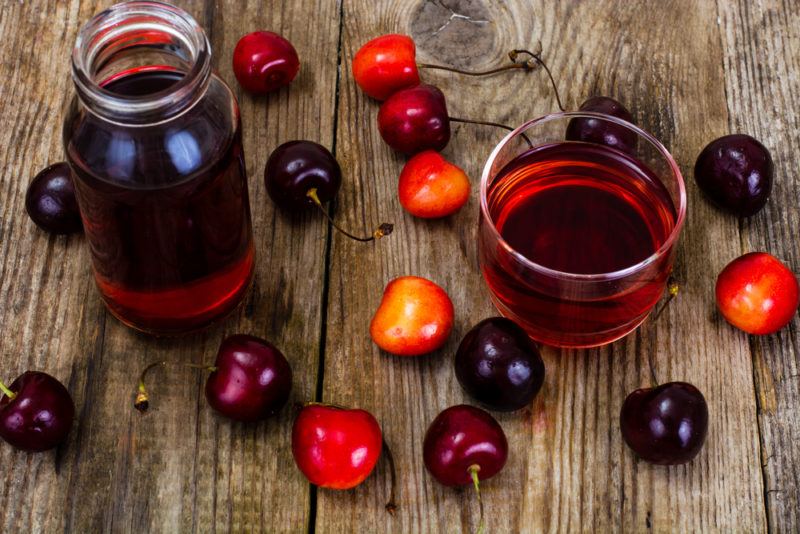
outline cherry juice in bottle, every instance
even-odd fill
[[[248,191],[242,151],[239,109],[234,94],[211,68],[211,49],[206,35],[191,15],[177,7],[157,2],[124,2],[102,12],[87,23],[80,32],[72,55],[72,73],[76,94],[64,123],[64,145],[72,173],[97,285],[109,310],[128,326],[153,334],[175,334],[203,328],[233,310],[247,292],[253,275],[254,257]]]

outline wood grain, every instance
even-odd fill
[[[800,243],[797,238],[800,225],[800,141],[796,133],[800,125],[800,120],[795,103],[800,96],[797,74],[800,69],[800,2],[718,2],[722,42],[724,51],[725,85],[729,111],[729,131],[751,134],[767,145],[775,161],[775,181],[770,201],[762,212],[741,222],[741,252],[766,251],[781,259],[796,272],[800,272]],[[800,322],[796,316],[788,327],[772,336],[753,336],[750,340],[755,377],[761,438],[761,460],[764,470],[764,488],[769,524],[774,532],[797,532],[800,528],[800,394]]]
[[[444,156],[465,169],[476,185],[468,205],[456,215],[440,221],[418,221],[404,212],[396,199],[397,178],[405,159],[391,151],[376,132],[377,104],[358,91],[348,67],[357,48],[370,38],[389,31],[413,34],[420,61],[480,69],[502,63],[509,48],[541,46],[570,109],[592,94],[609,94],[630,106],[638,123],[662,140],[675,156],[688,183],[689,213],[674,271],[683,291],[661,318],[607,348],[585,351],[542,350],[547,368],[545,387],[529,410],[499,416],[512,451],[505,471],[483,485],[491,532],[656,531],[797,531],[800,527],[800,379],[800,322],[773,336],[750,338],[730,327],[714,310],[713,279],[728,261],[748,250],[767,250],[800,270],[800,179],[797,102],[800,98],[800,5],[795,1],[547,2],[543,0],[180,0],[210,34],[216,68],[239,94],[257,250],[257,274],[253,291],[233,317],[202,334],[161,341],[130,332],[105,312],[92,282],[88,251],[82,236],[51,237],[36,228],[23,212],[26,183],[48,163],[62,160],[61,119],[72,92],[68,58],[79,27],[111,0],[37,1],[0,3],[0,295],[2,378],[10,379],[27,369],[46,370],[66,383],[79,413],[68,442],[54,452],[30,456],[0,445],[4,473],[0,493],[0,526],[7,532],[475,532],[478,512],[471,491],[442,488],[427,474],[421,460],[424,430],[441,409],[468,400],[456,383],[450,360],[461,337],[477,321],[495,313],[477,267],[475,232],[478,209],[477,184],[485,159],[504,132],[458,123]],[[153,374],[153,411],[142,417],[130,408],[136,375],[148,361],[210,362],[222,337],[236,331],[266,337],[282,348],[296,370],[292,402],[314,398],[368,409],[378,417],[396,457],[400,479],[399,512],[392,518],[383,509],[390,483],[385,463],[359,488],[345,493],[311,489],[290,460],[291,409],[261,425],[233,424],[212,414],[203,397],[203,375],[177,368]],[[711,420],[707,444],[697,459],[687,466],[661,468],[639,461],[620,439],[617,418],[625,394],[648,383],[650,360],[660,381],[687,380],[699,386],[709,402]],[[348,228],[367,230],[385,219],[397,225],[393,235],[375,244],[358,244],[334,234],[316,213],[289,216],[276,211],[263,189],[262,170],[270,151],[284,140],[311,139],[334,148],[346,176],[333,215]],[[458,311],[453,335],[441,352],[405,360],[382,353],[369,340],[368,323],[390,278],[408,274],[428,277],[447,289]],[[737,130],[764,140],[776,161],[776,183],[765,211],[741,223],[707,204],[692,180],[693,160],[707,141]],[[556,110],[544,73],[506,73],[486,80],[426,71],[422,76],[444,89],[452,115],[516,123]],[[291,88],[262,99],[240,93],[229,62],[238,37],[259,27],[280,32],[295,44],[304,66]]]
[[[693,184],[689,183],[690,213],[676,267],[676,276],[684,282],[682,296],[656,324],[645,324],[635,335],[604,349],[585,351],[544,350],[547,372],[545,388],[529,411],[499,417],[512,446],[505,471],[484,485],[490,532],[532,531],[764,531],[765,522],[752,372],[748,344],[714,314],[712,274],[739,252],[739,227],[704,203]],[[476,191],[461,213],[439,222],[415,220],[403,212],[396,200],[396,181],[404,160],[382,144],[375,123],[377,104],[362,96],[349,75],[342,78],[337,147],[347,178],[337,216],[348,225],[360,226],[385,217],[399,224],[394,236],[370,249],[333,236],[323,398],[372,410],[381,421],[398,462],[402,481],[399,514],[390,518],[382,509],[388,480],[384,469],[351,493],[319,492],[317,531],[474,532],[478,513],[471,492],[443,488],[430,478],[421,463],[423,434],[433,417],[446,406],[469,401],[458,388],[450,362],[460,337],[479,319],[495,314],[477,269],[474,233],[478,207]],[[383,32],[412,33],[418,45],[420,62],[445,62],[477,69],[501,62],[506,50],[542,41],[545,55],[571,108],[592,94],[610,94],[632,107],[637,121],[664,141],[686,173],[705,140],[725,133],[728,123],[716,6],[703,2],[553,4],[541,2],[446,1],[423,3],[349,1],[345,2],[343,46],[345,65],[364,41]],[[618,429],[618,412],[626,393],[648,383],[648,359],[652,359],[660,381],[689,380],[705,391],[712,415],[708,441],[701,455],[688,466],[662,468],[638,461],[622,441]],[[428,277],[448,289],[458,313],[452,338],[441,351],[416,360],[383,355],[371,342],[366,329],[387,280],[406,273]],[[474,80],[425,72],[426,79],[443,87],[451,115],[518,123],[556,109],[544,77],[540,75],[503,75],[492,79]],[[477,180],[485,158],[503,133],[459,125],[445,154]]]
[[[212,42],[216,68],[239,94],[257,254],[255,287],[235,316],[203,334],[172,340],[153,339],[131,332],[104,312],[91,278],[88,255],[82,237],[50,238],[34,227],[24,212],[23,199],[28,180],[48,162],[63,159],[60,136],[61,114],[72,92],[68,59],[79,26],[110,2],[38,2],[34,4],[6,3],[0,9],[0,26],[10,36],[2,42],[2,198],[0,204],[2,219],[2,307],[4,374],[10,376],[29,368],[44,369],[68,383],[77,403],[78,421],[69,442],[54,454],[30,455],[0,447],[6,475],[0,500],[0,518],[6,531],[144,532],[209,531],[305,531],[310,517],[309,485],[290,462],[291,409],[278,418],[259,425],[234,424],[212,414],[203,397],[204,377],[194,371],[173,369],[153,375],[153,411],[143,417],[130,408],[137,374],[146,362],[162,359],[177,362],[212,362],[222,336],[239,331],[271,339],[283,350],[295,370],[293,401],[313,398],[316,385],[327,224],[314,214],[292,218],[276,212],[263,187],[263,166],[270,151],[281,142],[299,137],[332,144],[337,56],[339,10],[331,1],[179,1],[206,29]],[[291,88],[260,99],[240,93],[229,62],[238,37],[255,28],[268,28],[287,36],[308,61]]]

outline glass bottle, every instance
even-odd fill
[[[246,294],[253,276],[254,254],[247,183],[243,158],[238,103],[230,88],[211,69],[211,49],[204,31],[188,13],[171,5],[152,1],[134,1],[118,4],[92,18],[80,32],[72,56],[72,73],[76,94],[64,123],[63,140],[92,257],[95,280],[108,309],[126,325],[153,334],[175,334],[200,329],[231,312]]]

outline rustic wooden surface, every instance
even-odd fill
[[[713,308],[713,277],[728,261],[748,250],[768,250],[800,270],[800,171],[797,102],[800,98],[800,4],[791,1],[549,2],[542,0],[388,0],[180,1],[209,31],[219,73],[235,87],[229,59],[239,36],[258,27],[278,31],[295,43],[304,65],[292,87],[260,100],[239,93],[258,258],[255,288],[237,315],[206,333],[176,340],[155,340],[130,332],[104,311],[91,280],[88,252],[82,236],[48,237],[24,215],[24,188],[38,169],[63,158],[59,125],[71,92],[68,57],[79,26],[110,1],[41,1],[0,3],[0,308],[2,375],[7,380],[27,369],[47,370],[69,385],[79,416],[69,441],[56,451],[32,456],[1,445],[0,525],[5,532],[103,531],[474,532],[478,520],[471,492],[442,488],[426,473],[421,460],[422,438],[429,422],[444,407],[467,401],[453,377],[451,359],[460,338],[478,319],[494,314],[476,265],[477,186],[466,209],[444,221],[419,221],[404,213],[396,199],[396,181],[404,160],[383,144],[376,130],[377,105],[358,91],[348,67],[359,45],[382,32],[403,32],[415,36],[420,60],[480,69],[496,64],[510,48],[541,44],[569,108],[593,94],[609,94],[628,104],[639,123],[669,146],[687,179],[689,213],[675,269],[684,291],[661,318],[609,347],[587,351],[543,350],[548,373],[544,389],[529,410],[498,417],[510,440],[511,454],[506,470],[484,485],[489,532],[548,531],[798,531],[800,527],[800,320],[776,335],[753,339],[727,325]],[[129,407],[136,375],[144,363],[161,358],[187,362],[210,361],[221,338],[236,331],[270,338],[285,351],[295,370],[293,400],[317,399],[367,408],[380,420],[400,468],[400,511],[392,518],[382,510],[390,482],[384,461],[361,487],[344,493],[310,489],[290,459],[290,410],[260,425],[233,424],[210,413],[202,396],[203,377],[191,371],[162,372],[153,411],[143,418]],[[689,465],[664,469],[639,461],[624,444],[618,430],[618,412],[626,393],[647,383],[650,358],[660,380],[690,380],[706,394],[711,414],[709,437],[701,454]],[[268,153],[282,141],[307,138],[333,147],[346,176],[334,213],[347,226],[366,229],[382,219],[396,222],[396,234],[373,246],[344,240],[313,213],[293,218],[277,213],[265,193],[261,175]],[[388,279],[407,273],[428,277],[446,287],[458,310],[453,335],[443,350],[420,359],[401,359],[381,353],[369,340],[368,323]],[[705,203],[691,178],[694,159],[707,141],[734,130],[756,135],[771,149],[777,167],[773,196],[765,211],[741,223]],[[446,93],[451,114],[516,123],[556,109],[543,74],[509,73],[483,81],[425,72]],[[445,154],[477,182],[483,163],[501,132],[457,124]]]

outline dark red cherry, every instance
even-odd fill
[[[82,224],[73,184],[69,165],[64,162],[59,162],[48,167],[37,174],[28,187],[25,200],[26,211],[30,217],[39,227],[48,232],[56,234],[66,234],[82,231]]]
[[[287,39],[276,33],[268,31],[256,31],[243,36],[236,45],[233,55],[233,70],[239,84],[246,90],[254,94],[262,95],[289,84],[296,76],[300,67],[299,57],[294,47]]]
[[[27,451],[39,452],[54,448],[66,439],[71,429],[75,413],[74,403],[68,391],[58,380],[46,373],[29,371],[22,374],[7,388],[0,383],[3,394],[0,398],[0,437],[16,448]]]
[[[761,210],[766,203],[772,188],[774,166],[770,153],[765,146],[751,136],[740,134],[735,134],[718,138],[707,145],[699,155],[694,168],[695,179],[699,187],[714,204],[740,217],[750,216]]]
[[[215,370],[208,377],[205,389],[206,397],[211,407],[221,414],[232,419],[242,421],[257,421],[275,414],[286,404],[291,390],[292,382],[292,371],[288,362],[281,352],[272,344],[262,339],[247,335],[234,335],[225,339],[220,346],[214,366]]]
[[[341,168],[332,153],[322,145],[311,141],[300,140],[287,142],[274,149],[267,162],[264,177],[267,190],[270,196],[279,207],[289,210],[300,210],[313,205],[313,201],[308,195],[313,188],[321,203],[325,203],[334,198],[341,184]]]
[[[569,122],[565,136],[567,140],[589,142],[609,146],[630,154],[634,153],[637,145],[637,137],[635,133],[613,122],[596,118],[574,118]],[[630,112],[619,102],[609,97],[601,96],[594,96],[584,102],[578,110],[605,114],[633,123],[633,118]]]
[[[478,479],[483,480],[490,478],[499,472],[505,464],[508,456],[508,446],[506,437],[498,422],[486,411],[467,405],[457,405],[444,410],[433,420],[425,435],[423,449],[424,463],[431,474],[441,483],[448,486],[459,486],[473,483],[472,472],[476,471]]]
[[[620,424],[623,437],[627,444],[643,459],[651,463],[663,465],[673,465],[687,463],[696,456],[702,447],[706,437],[708,425],[708,408],[704,396],[695,386],[682,382],[671,382],[652,388],[638,389],[628,395],[623,404],[620,416]]]
[[[399,90],[392,95],[381,105],[378,116],[378,125],[381,136],[388,145],[396,150],[410,155],[427,149],[439,151],[448,144],[450,137],[450,124],[444,95],[436,86],[422,84],[410,88]]]
[[[455,371],[458,381],[467,393],[489,409],[501,411],[514,411],[529,405],[543,385],[545,370],[539,350],[520,326],[507,318],[495,317],[483,320],[475,326],[466,334],[458,348],[455,358]]]

